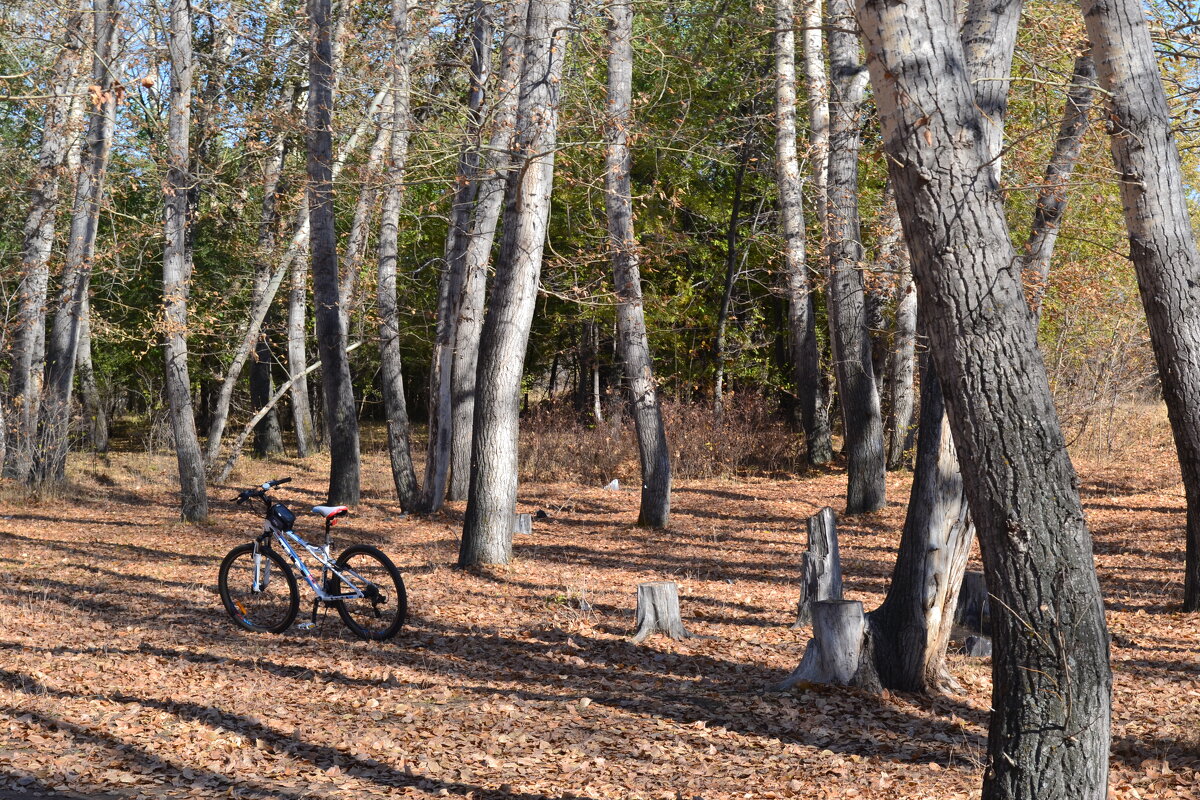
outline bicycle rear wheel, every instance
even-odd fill
[[[228,614],[239,627],[254,632],[282,633],[289,628],[297,615],[299,604],[299,592],[294,575],[281,556],[269,547],[259,547],[257,566],[253,543],[246,543],[235,548],[228,553],[220,566],[218,582],[221,599]]]
[[[406,592],[400,572],[384,553],[371,545],[353,545],[341,553],[336,562],[337,570],[344,576],[345,582],[335,573],[329,580],[329,592],[334,595],[351,592],[356,588],[364,593],[364,597],[336,601],[336,607],[343,622],[353,633],[361,638],[379,641],[388,639],[396,635],[405,621],[407,610]]]

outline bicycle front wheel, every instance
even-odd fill
[[[405,588],[399,571],[387,556],[378,549],[369,545],[354,545],[343,551],[336,561],[337,571],[329,581],[329,593],[335,595],[362,591],[363,597],[336,600],[336,607],[343,622],[354,634],[364,639],[379,641],[389,639],[398,633],[406,618],[407,600]]]
[[[289,628],[297,615],[299,604],[299,591],[293,573],[278,553],[268,547],[259,547],[256,557],[253,543],[246,543],[231,550],[220,565],[218,584],[221,598],[227,612],[236,624],[246,630],[256,632],[282,633]]]

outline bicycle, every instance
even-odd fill
[[[298,613],[300,595],[297,581],[289,562],[315,593],[311,620],[299,624],[306,629],[315,628],[317,612],[321,604],[334,607],[347,628],[360,638],[381,641],[397,635],[406,618],[407,600],[403,579],[392,561],[374,545],[349,545],[335,560],[331,560],[331,528],[350,511],[346,506],[320,505],[311,510],[325,519],[325,545],[313,546],[294,532],[295,514],[281,503],[273,502],[267,493],[292,479],[286,478],[265,482],[259,488],[242,490],[234,500],[239,506],[253,499],[262,499],[264,514],[263,532],[251,542],[232,548],[219,566],[218,587],[225,610],[239,627],[252,632],[282,633],[292,625]],[[301,549],[319,564],[319,579],[299,555]]]

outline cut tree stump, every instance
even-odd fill
[[[775,691],[785,691],[800,683],[877,686],[878,680],[871,667],[871,660],[864,644],[868,632],[862,602],[839,599],[813,602],[812,607],[813,635],[798,666],[787,679],[771,688]]]
[[[835,514],[832,508],[826,507],[808,519],[808,550],[802,554],[800,594],[797,611],[797,619],[793,629],[803,628],[812,622],[812,607],[815,602],[842,600],[842,577],[837,539]]]
[[[632,640],[633,644],[639,643],[654,633],[661,632],[673,639],[680,640],[692,636],[684,628],[682,623],[677,586],[674,582],[650,582],[639,584],[637,596],[637,621],[638,629]]]
[[[983,571],[969,571],[964,573],[955,613],[955,622],[972,630],[983,633],[990,633],[990,606],[989,597]]]
[[[532,534],[532,516],[528,513],[518,513],[514,515],[514,534]]]
[[[964,653],[969,656],[983,658],[991,657],[992,653],[992,642],[988,637],[972,635],[966,638],[964,645]]]

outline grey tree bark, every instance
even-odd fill
[[[114,0],[96,0],[93,7],[94,49],[92,80],[100,102],[89,110],[87,134],[75,195],[65,263],[51,334],[46,341],[46,362],[39,420],[39,432],[31,479],[35,484],[64,481],[69,438],[71,399],[80,330],[81,308],[89,290],[97,227],[115,122],[116,96],[114,88],[119,50],[119,13]]]
[[[886,465],[889,470],[900,468],[905,460],[905,454],[912,448],[916,431],[913,418],[915,406],[914,380],[915,374],[918,308],[915,287],[912,279],[911,262],[907,247],[903,241],[900,220],[892,197],[888,224],[895,243],[888,249],[888,259],[895,276],[893,339],[887,363],[888,395],[890,399],[887,422],[887,456]]]
[[[329,502],[357,506],[360,491],[358,426],[349,361],[346,351],[346,333],[341,324],[337,246],[333,201],[333,179],[332,122],[333,99],[330,9],[330,0],[308,0],[311,37],[309,60],[309,90],[307,144],[308,156],[308,192],[315,320],[319,354],[322,362],[322,381],[331,457]]]
[[[458,562],[463,567],[489,563],[507,563],[511,556],[511,521],[516,498],[518,468],[517,445],[521,374],[534,308],[548,224],[557,140],[558,109],[570,4],[568,0],[532,0],[529,4],[525,62],[523,66],[514,151],[519,167],[511,173],[505,196],[505,228],[482,335],[476,381],[477,395],[474,421],[469,495]]]
[[[859,38],[854,32],[853,0],[829,0],[830,27],[828,36],[832,92],[829,168],[829,314],[836,361],[836,376],[846,441],[848,482],[846,514],[876,511],[886,503],[886,475],[881,408],[873,369],[871,337],[867,326],[865,290],[862,270],[863,258],[858,207],[858,157],[861,139],[862,105],[868,76],[859,56]]]
[[[492,41],[494,37],[493,11],[487,2],[476,0],[473,7],[472,52],[466,107],[467,116],[466,129],[460,151],[456,176],[457,187],[452,203],[445,247],[445,259],[439,285],[437,322],[430,376],[429,401],[429,433],[426,466],[419,506],[421,513],[433,513],[441,508],[446,497],[454,438],[453,374],[459,315],[461,311],[466,252],[469,242],[471,217],[479,187],[480,136],[483,122],[483,104],[491,71]]]
[[[961,41],[955,35],[955,8],[950,0],[861,0],[858,7],[885,144],[935,363],[943,385],[948,414],[980,540],[985,568],[999,611],[994,617],[993,697],[983,798],[1100,800],[1106,796],[1111,704],[1108,635],[1075,475],[1066,451],[1020,278],[1020,262],[1008,232],[998,185],[989,169],[983,115],[971,86]]]
[[[490,136],[482,161],[476,203],[467,238],[463,271],[463,284],[460,294],[452,372],[452,444],[450,475],[447,495],[450,500],[466,500],[469,488],[477,364],[484,314],[487,268],[513,159],[511,154],[520,94],[520,82],[525,56],[525,40],[528,18],[528,0],[513,0],[505,17],[500,74],[494,93],[495,99],[489,115],[492,121]]]
[[[825,507],[807,520],[807,551],[802,555],[800,593],[797,608],[797,619],[792,628],[802,628],[812,623],[812,610],[815,603],[831,600],[841,600],[843,588],[840,556],[837,538],[835,513],[832,508]]]
[[[30,189],[30,207],[24,228],[21,256],[22,276],[18,291],[19,305],[11,343],[11,363],[6,420],[6,445],[2,463],[5,477],[27,480],[34,461],[40,406],[47,301],[50,273],[49,265],[60,203],[61,175],[72,147],[72,100],[77,88],[83,49],[88,38],[85,28],[86,6],[81,5],[70,12],[65,21],[61,48],[55,60],[49,98],[43,118],[42,137],[35,174]]]
[[[288,367],[294,431],[296,436],[298,455],[303,458],[308,456],[318,449],[314,430],[307,378],[307,327],[306,323],[308,298],[308,256],[307,252],[292,260],[288,296],[287,341]],[[307,198],[302,201],[302,212],[307,216]]]
[[[659,404],[644,316],[637,241],[634,233],[629,136],[633,120],[631,108],[633,63],[633,0],[609,0],[607,9],[609,50],[606,131],[606,207],[617,304],[618,347],[628,385],[641,462],[642,488],[638,525],[664,529],[669,523],[671,492],[671,461]]]
[[[1130,247],[1182,473],[1187,503],[1186,551],[1183,610],[1200,612],[1200,261],[1183,183],[1181,163],[1171,130],[1171,120],[1142,4],[1128,0],[1082,0],[1081,5],[1101,84],[1107,94],[1112,156],[1119,178]]]
[[[810,275],[825,275],[823,266],[828,227],[829,88],[823,49],[823,31],[824,27],[823,0],[802,0],[803,29],[801,33],[804,77],[809,118],[808,156],[811,169],[813,211],[821,237],[812,260],[816,266],[810,270]],[[814,465],[824,465],[833,459],[832,434],[829,412],[831,401],[831,383],[821,363],[820,346],[816,338],[815,309],[810,307],[809,314],[814,319],[813,350],[805,359],[804,366],[806,376],[814,376],[811,431],[803,417],[805,400],[801,398],[802,423],[805,427],[808,461]],[[800,321],[789,320],[789,328],[794,334]]]
[[[93,450],[100,453],[107,453],[109,444],[107,417],[96,377],[92,359],[92,353],[90,315],[90,298],[85,296],[80,311],[80,328],[76,367],[81,398],[86,416],[89,439]]]
[[[1023,269],[1030,306],[1039,317],[1050,269],[1051,258],[1058,236],[1060,223],[1067,206],[1066,186],[1081,153],[1084,137],[1090,125],[1089,115],[1096,89],[1096,75],[1095,66],[1089,50],[1076,58],[1072,75],[1072,84],[1067,97],[1062,120],[1052,157],[1047,166],[1042,187],[1039,191],[1032,225],[1026,244]]]
[[[400,331],[396,292],[399,220],[402,205],[410,126],[410,73],[411,41],[409,37],[407,0],[393,0],[391,21],[394,35],[391,84],[392,112],[389,126],[391,133],[378,250],[377,304],[380,321],[380,352],[383,392],[387,422],[389,458],[398,499],[403,509],[414,509],[418,500],[418,488],[410,450],[409,422],[404,391],[399,342]]]
[[[797,153],[795,46],[795,0],[777,0],[774,39],[776,91],[776,168],[782,233],[784,238],[785,282],[788,311],[789,352],[801,420],[805,433],[809,463],[822,464],[823,449],[820,417],[822,400],[819,349],[816,333],[813,293],[806,259],[805,228],[801,176]]]
[[[171,67],[170,98],[168,116],[168,165],[164,190],[165,232],[163,271],[166,388],[180,479],[182,519],[193,522],[204,521],[208,515],[204,462],[197,435],[191,398],[187,343],[188,323],[187,303],[192,267],[189,243],[189,197],[194,179],[190,169],[190,148],[192,84],[194,64],[192,48],[192,18],[189,0],[171,0],[168,50]]]

